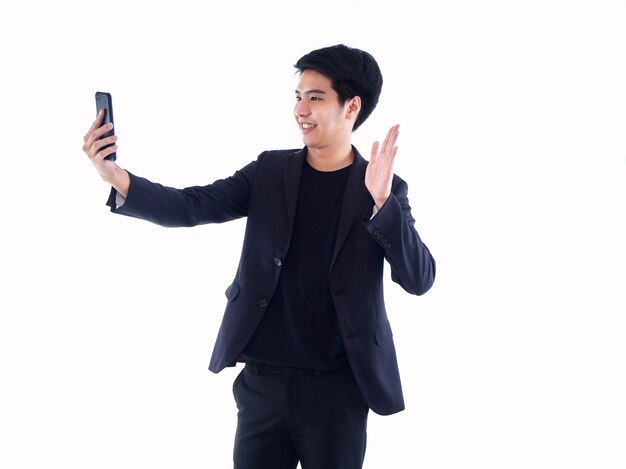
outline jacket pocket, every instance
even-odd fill
[[[380,347],[392,339],[393,335],[390,325],[389,321],[384,324],[378,326],[375,331],[375,336],[376,342]]]
[[[226,289],[225,294],[228,301],[228,302],[232,302],[238,295],[240,291],[240,286],[237,281],[233,281],[231,285]]]

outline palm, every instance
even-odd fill
[[[365,175],[365,184],[376,204],[380,208],[390,195],[393,177],[393,165],[397,150],[396,142],[399,132],[399,125],[395,125],[389,131],[381,147],[378,141],[374,142],[372,147],[370,160]]]

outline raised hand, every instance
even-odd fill
[[[379,210],[390,196],[393,177],[393,165],[397,150],[395,144],[399,134],[399,125],[394,125],[389,131],[379,151],[380,143],[376,140],[372,147],[370,160],[365,175],[365,184]]]
[[[105,159],[106,156],[116,151],[119,147],[114,143],[118,140],[116,135],[109,137],[100,140],[100,137],[112,128],[112,124],[102,125],[104,113],[100,111],[84,138],[83,150],[95,167],[102,179],[106,181],[116,188],[121,194],[126,197],[130,183],[130,178],[127,172],[118,166],[115,162]],[[109,148],[102,150],[103,146],[113,143]]]

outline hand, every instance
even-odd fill
[[[84,138],[83,150],[95,167],[102,179],[114,186],[123,196],[127,195],[130,179],[128,173],[117,165],[114,161],[107,160],[104,158],[118,149],[117,140],[115,135],[102,139],[99,138],[113,128],[113,123],[101,125],[105,113],[101,110]],[[113,144],[109,148],[103,149],[101,148],[109,144]]]
[[[379,210],[390,196],[393,177],[393,165],[397,150],[395,143],[399,134],[399,125],[395,125],[389,131],[379,152],[379,141],[374,142],[372,147],[370,160],[366,170],[365,179],[365,184]]]

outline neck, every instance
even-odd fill
[[[341,148],[311,148],[307,147],[307,162],[314,168],[320,171],[333,171],[341,169],[352,164],[354,157],[352,146],[350,144]]]

